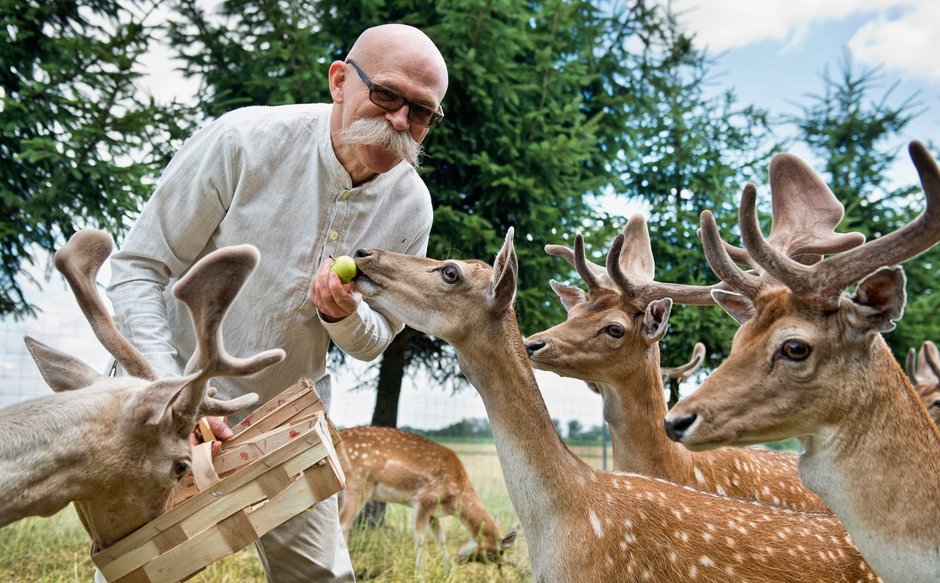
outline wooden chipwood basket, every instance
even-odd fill
[[[124,583],[177,581],[187,579],[208,565],[243,548],[271,530],[345,487],[345,478],[334,447],[340,440],[311,381],[303,379],[258,409],[233,428],[234,436],[223,443],[221,451],[201,468],[199,458],[209,459],[209,443],[194,447],[194,479],[175,495],[172,509],[109,547],[93,554],[93,562],[107,581]]]

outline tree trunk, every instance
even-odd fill
[[[411,341],[413,330],[406,327],[392,342],[384,352],[379,372],[376,402],[371,424],[376,426],[397,427],[398,411],[401,388],[406,366],[406,351]]]

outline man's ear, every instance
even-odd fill
[[[575,306],[586,301],[587,297],[584,291],[577,287],[566,285],[552,279],[549,284],[553,290],[560,299],[562,304],[566,311],[568,311]]]
[[[672,303],[671,297],[653,301],[647,306],[644,317],[643,333],[647,341],[651,344],[660,340],[666,334],[668,327],[668,319],[671,311]]]
[[[330,66],[328,73],[328,78],[330,91],[333,102],[339,104],[344,103],[344,90],[346,79],[346,64],[342,61],[334,61]]]
[[[895,322],[901,318],[906,300],[905,284],[906,280],[903,270],[900,266],[882,268],[868,276],[859,283],[854,294],[844,306],[850,326],[859,334],[866,337],[879,333],[891,332],[896,326]]]
[[[719,289],[715,289],[711,291],[712,297],[716,302],[720,306],[740,324],[744,324],[748,320],[756,314],[755,310],[751,301],[743,295],[738,293]]]

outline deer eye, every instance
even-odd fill
[[[452,284],[457,283],[460,279],[460,271],[456,266],[452,265],[446,265],[440,269],[441,276],[445,283]]]
[[[184,459],[180,459],[175,461],[173,467],[173,474],[176,479],[180,479],[188,473],[191,467],[190,461]]]
[[[801,361],[806,359],[810,354],[812,350],[811,345],[799,340],[792,339],[784,342],[781,348],[781,354],[786,358],[793,361]]]
[[[612,337],[616,338],[620,338],[624,336],[625,332],[624,328],[619,324],[614,323],[605,327],[603,331]]]

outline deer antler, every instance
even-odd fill
[[[546,254],[561,257],[567,261],[571,266],[576,268],[581,276],[590,287],[590,282],[594,282],[600,284],[607,281],[608,277],[607,272],[604,268],[584,259],[582,267],[578,266],[577,255],[584,255],[583,248],[583,238],[581,244],[581,254],[565,246],[548,244],[544,248]],[[580,271],[583,268],[589,271],[590,277],[586,278]],[[578,238],[582,236],[578,233],[575,240],[576,249],[578,244]]]
[[[616,237],[608,253],[606,265],[609,276],[625,296],[644,306],[657,299],[670,298],[676,303],[690,305],[715,305],[710,291],[716,286],[699,286],[656,282],[653,278],[655,266],[646,220],[642,215],[636,214],[629,220],[622,233]]]
[[[905,226],[876,240],[833,256],[809,268],[793,260],[774,248],[763,238],[756,217],[754,195],[743,196],[740,212],[742,236],[750,255],[770,274],[792,290],[828,307],[835,307],[843,290],[879,268],[903,262],[932,247],[940,238],[940,173],[935,162],[922,144],[915,141],[910,144],[909,151],[920,177],[927,203],[924,213]]]
[[[940,354],[936,345],[932,341],[928,340],[923,342],[918,355],[912,347],[909,352],[907,362],[907,369],[908,375],[913,384],[940,384]]]
[[[121,335],[107,311],[96,288],[95,278],[101,267],[110,255],[113,246],[110,236],[100,230],[84,229],[75,233],[69,240],[67,244],[54,254],[54,264],[67,280],[82,311],[100,342],[108,351],[127,371],[131,376],[147,380],[155,380],[156,376],[152,368],[140,352]]]
[[[841,252],[858,246],[865,242],[862,233],[836,233],[835,229],[844,217],[844,208],[823,180],[805,163],[794,155],[784,153],[774,156],[769,168],[772,203],[772,221],[771,232],[767,239],[771,246],[799,262],[807,265],[817,263],[826,255]],[[735,263],[753,265],[746,250],[724,243]]]
[[[706,351],[705,345],[698,341],[693,348],[692,355],[690,361],[682,365],[676,367],[662,368],[661,373],[664,378],[674,378],[681,381],[687,378],[703,364]]]
[[[243,285],[251,275],[258,261],[258,251],[249,244],[219,249],[201,259],[174,286],[173,295],[188,307],[196,333],[197,347],[186,368],[186,373],[199,371],[190,388],[189,403],[181,399],[176,411],[190,413],[195,417],[206,415],[225,415],[245,407],[248,400],[252,402],[258,398],[251,394],[227,401],[221,401],[207,396],[209,378],[217,376],[244,376],[252,374],[281,361],[286,354],[280,349],[269,350],[248,358],[234,358],[225,351],[220,332],[221,325],[225,314]]]

